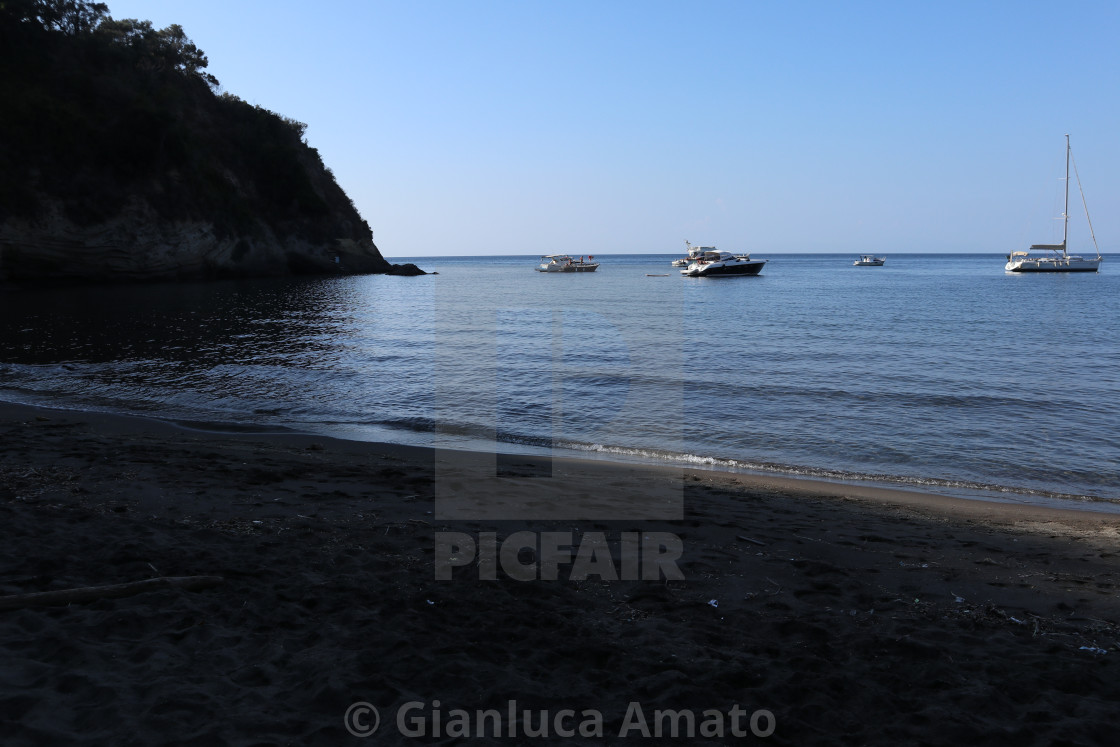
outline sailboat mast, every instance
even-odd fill
[[[1066,134],[1067,145],[1065,175],[1065,201],[1063,213],[1063,239],[1062,246],[1063,256],[1068,256],[1067,248],[1068,226],[1068,203],[1069,181],[1069,173],[1070,151],[1069,134]]]

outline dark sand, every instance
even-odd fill
[[[1120,516],[1000,505],[837,485],[693,472],[645,470],[654,480],[683,480],[684,519],[639,521],[452,521],[436,519],[433,451],[297,435],[214,434],[145,420],[0,405],[0,595],[137,581],[158,576],[221,575],[222,585],[197,591],[167,589],[65,606],[0,610],[0,744],[462,744],[457,736],[408,740],[395,728],[396,708],[409,701],[439,702],[444,726],[452,709],[534,709],[556,713],[594,709],[603,715],[602,739],[526,738],[479,739],[476,743],[697,744],[1113,744],[1120,712]],[[684,544],[680,581],[551,581],[479,580],[477,565],[463,566],[449,582],[434,580],[434,536],[440,531],[511,533],[521,531],[676,533]],[[691,710],[698,719],[694,739],[617,738],[630,702],[640,703],[652,733],[654,710]],[[728,714],[735,708],[772,711],[777,727],[768,739],[731,737],[701,738],[698,727],[708,709]],[[344,713],[357,700],[379,707],[382,725],[372,739],[358,740],[344,728]],[[570,463],[618,496],[633,468]],[[503,467],[533,489],[532,460],[512,459]],[[467,471],[454,484],[472,484]]]

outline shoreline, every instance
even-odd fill
[[[884,475],[881,480],[856,477],[850,479],[791,474],[779,469],[732,467],[716,464],[690,464],[686,462],[664,462],[625,455],[557,448],[550,457],[543,446],[526,449],[494,452],[507,458],[552,459],[563,462],[605,464],[628,469],[671,470],[691,474],[715,474],[722,480],[757,488],[777,485],[781,491],[803,492],[808,495],[844,495],[903,505],[929,504],[931,500],[964,507],[971,503],[988,503],[1015,507],[1024,511],[1035,510],[1113,515],[1120,518],[1120,504],[1111,499],[1089,496],[1040,494],[1036,491],[1000,486],[984,488],[944,487],[908,484],[899,479]],[[10,408],[20,408],[82,417],[133,420],[188,432],[251,436],[302,437],[351,444],[366,444],[370,449],[436,451],[481,453],[467,447],[437,447],[387,441],[359,439],[291,427],[226,421],[200,421],[160,417],[138,413],[124,413],[12,402],[0,400],[0,418],[6,418]],[[966,513],[1002,514],[964,508]]]
[[[151,583],[153,578],[208,579],[205,589],[162,587],[128,596],[0,611],[0,706],[11,743],[337,743],[349,737],[343,717],[354,703],[380,708],[384,741],[400,744],[392,716],[413,702],[432,733],[434,701],[442,703],[445,729],[452,709],[505,711],[509,701],[533,712],[592,709],[602,714],[605,737],[620,734],[631,702],[645,711],[771,711],[774,744],[1111,743],[1120,686],[1120,517],[792,479],[514,456],[500,463],[501,483],[493,480],[494,457],[290,433],[210,432],[137,417],[0,404],[0,596]],[[442,532],[475,538],[566,537],[576,544],[604,537],[613,557],[627,536],[679,538],[681,579],[580,577],[565,560],[558,579],[519,580],[504,566],[493,581],[475,562],[456,565],[446,581],[436,577]],[[550,490],[588,494],[591,508],[649,507],[650,487],[681,503],[669,518],[556,518],[548,514]],[[439,500],[474,497],[488,503],[530,498],[528,518],[441,517]],[[693,743],[730,744],[731,733]],[[554,733],[534,744],[571,744]],[[617,743],[649,742],[633,730]]]

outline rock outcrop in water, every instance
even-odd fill
[[[70,0],[11,0],[0,4],[0,175],[0,282],[116,282],[343,273],[424,274],[413,265],[390,265],[374,244],[370,228],[304,136],[306,125],[216,91],[218,81],[204,71],[208,61],[177,26],[155,31],[149,22],[111,19],[104,5]]]

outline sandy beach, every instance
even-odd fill
[[[581,475],[609,500],[625,502],[654,483],[681,491],[680,518],[578,520],[555,518],[469,519],[437,511],[437,494],[452,499],[486,480],[463,466],[452,481],[432,450],[291,434],[209,431],[138,418],[0,405],[0,596],[188,577],[221,578],[199,589],[163,588],[50,606],[29,597],[0,611],[0,720],[4,745],[133,744],[683,743],[860,744],[1112,744],[1120,692],[1120,517],[794,480],[580,462],[548,464],[552,475]],[[442,536],[506,539],[518,533],[557,533],[587,545],[602,536],[615,552],[628,537],[674,536],[680,539],[679,579],[627,578],[623,559],[615,581],[590,574],[520,581],[499,568],[489,581],[480,562],[454,562],[448,581],[436,579]],[[532,492],[539,463],[511,456],[501,468]],[[358,737],[374,717],[355,703],[377,707],[380,727],[369,739]]]

